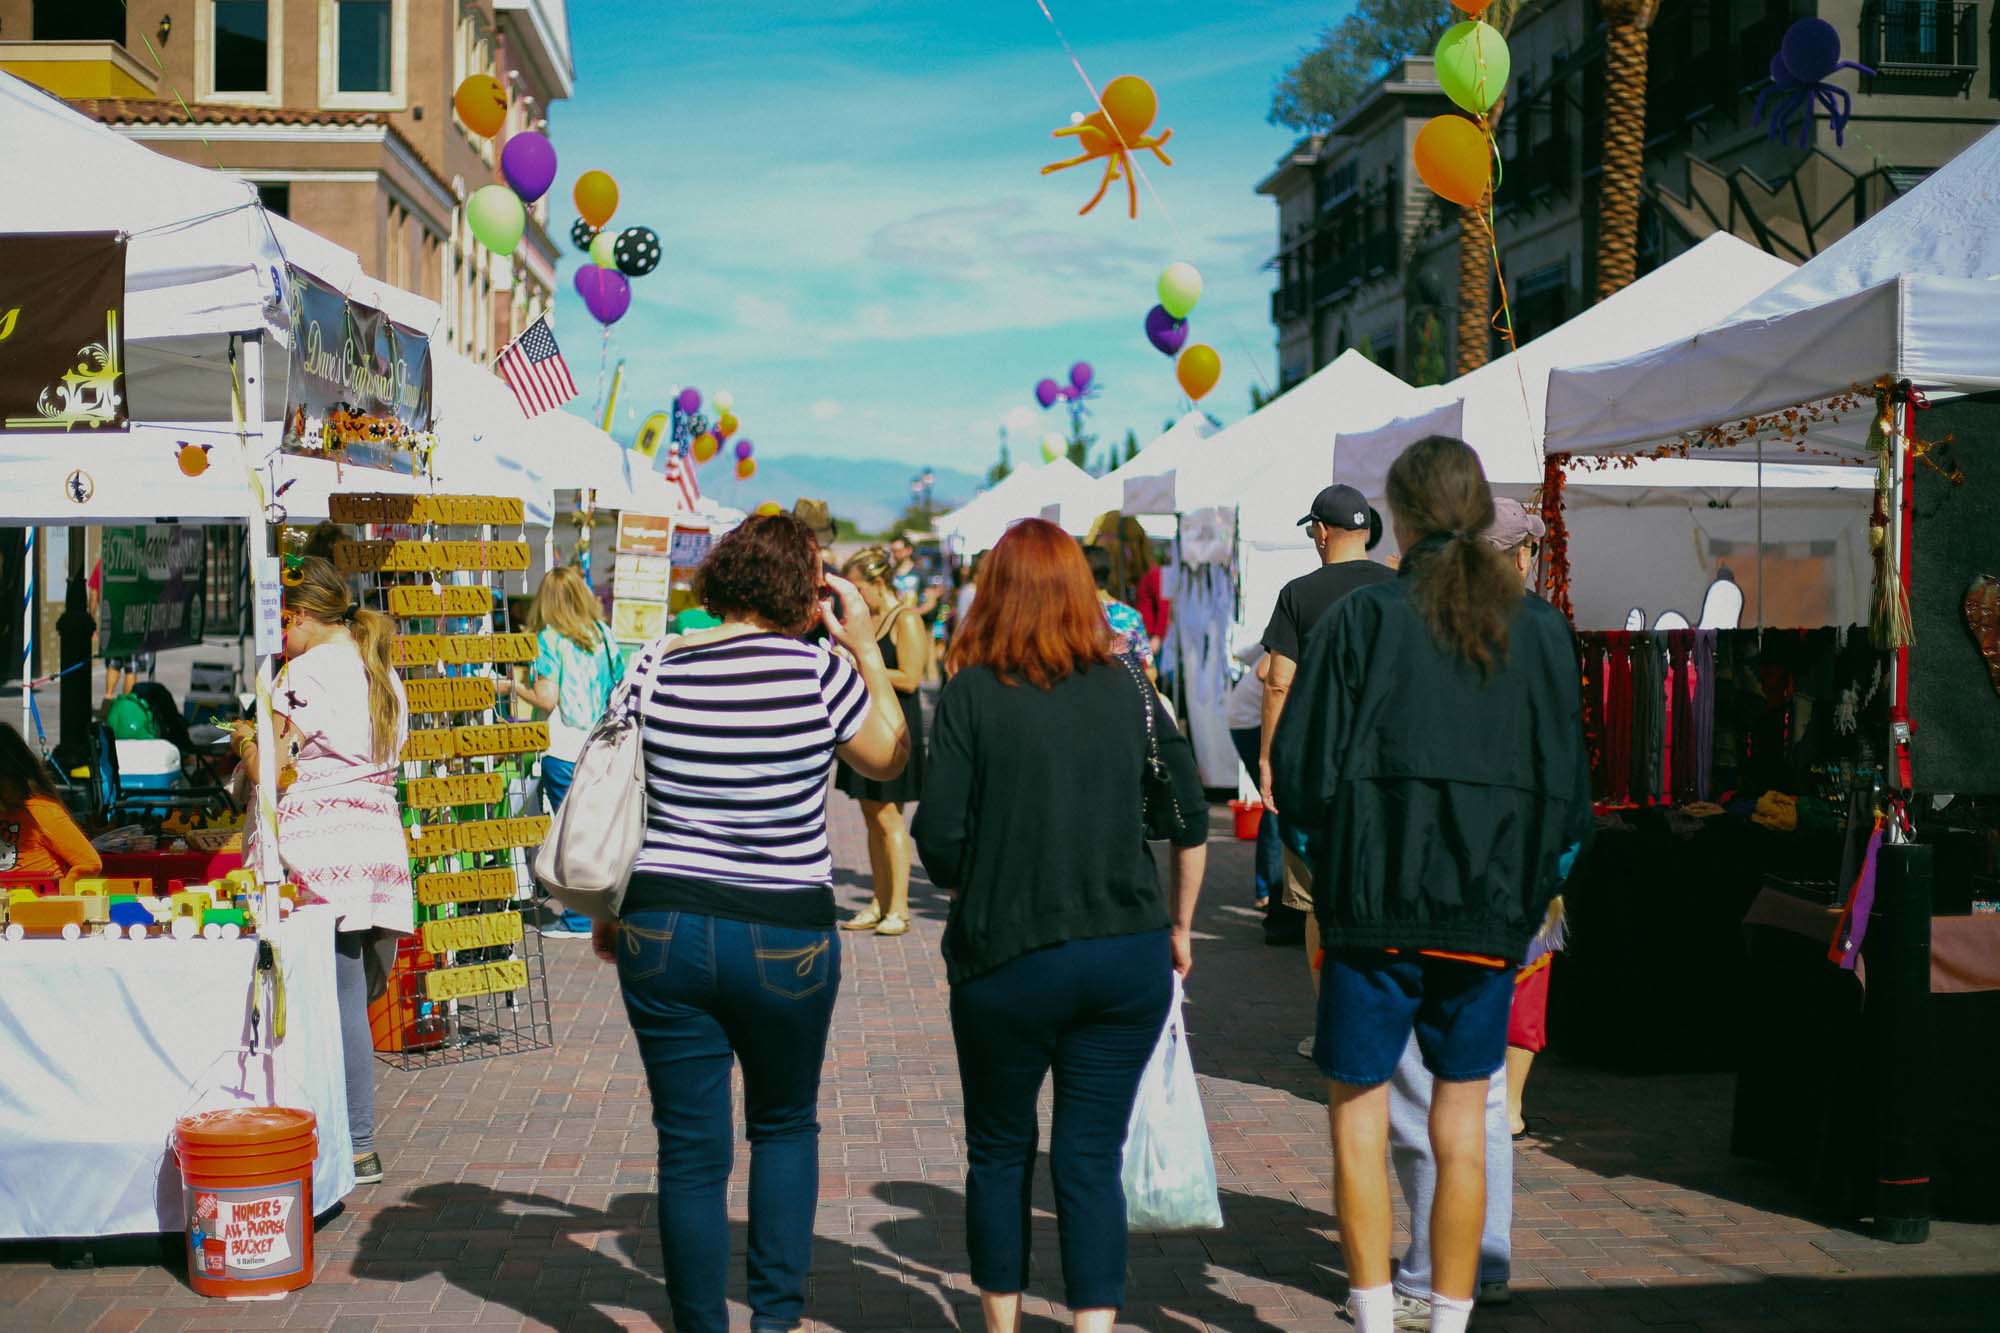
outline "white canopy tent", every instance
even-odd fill
[[[968,556],[991,548],[1011,524],[1023,518],[1041,516],[1048,507],[1076,505],[1089,491],[1095,480],[1067,459],[1058,459],[1038,467],[1018,469],[959,509],[936,519],[936,531],[959,556]]]
[[[1993,131],[1852,232],[1725,319],[1659,342],[1657,325],[1648,348],[1619,353],[1601,347],[1590,362],[1551,375],[1547,391],[1547,448],[1578,454],[1626,452],[1870,386],[1884,374],[1933,393],[1979,391],[2000,387],[2000,130]],[[1809,431],[1808,446],[1860,458],[1874,407],[1865,401],[1859,409]],[[1699,448],[1753,457],[1759,444],[1746,440]]]

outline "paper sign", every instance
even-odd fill
[[[667,517],[623,511],[619,515],[615,547],[618,551],[663,556],[667,554],[674,521]]]
[[[275,556],[258,556],[255,577],[255,650],[259,656],[277,656],[283,653],[283,639],[281,621],[282,599],[282,560]]]
[[[703,564],[714,542],[713,534],[705,529],[684,527],[675,529],[670,554],[671,563],[676,568],[691,568]]]
[[[616,597],[612,607],[612,631],[614,640],[621,643],[646,643],[659,636],[665,629],[667,607],[663,601],[633,601]]]

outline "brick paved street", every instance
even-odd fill
[[[610,973],[577,941],[549,941],[559,1048],[552,1053],[414,1074],[383,1071],[380,1082],[387,1185],[359,1191],[319,1233],[317,1283],[280,1303],[226,1305],[202,1300],[142,1247],[103,1254],[96,1270],[58,1270],[44,1249],[0,1248],[0,1328],[129,1329],[647,1328],[667,1319],[651,1190],[655,1149],[645,1088]],[[1895,1247],[1808,1220],[1787,1184],[1726,1154],[1729,1085],[1725,1076],[1624,1078],[1548,1063],[1537,1071],[1529,1110],[1549,1122],[1546,1137],[1517,1151],[1513,1305],[1474,1320],[1485,1330],[1992,1329],[2000,1326],[2000,1228],[1939,1224],[1925,1247]],[[1345,1286],[1333,1237],[1324,1111],[1312,1072],[1294,1050],[1310,1019],[1300,953],[1266,948],[1247,900],[1247,849],[1219,842],[1203,911],[1189,1017],[1224,1190],[1227,1230],[1194,1238],[1133,1238],[1131,1302],[1121,1328],[1259,1333],[1346,1327],[1335,1311]],[[977,1306],[964,1277],[960,1108],[937,945],[943,898],[920,884],[915,931],[901,939],[847,938],[843,987],[823,1096],[824,1161],[809,1329],[977,1329]],[[862,901],[866,861],[854,807],[835,798],[843,903]],[[1031,1328],[1047,1329],[1058,1282],[1052,1214],[1039,1218]],[[734,1198],[740,1296],[744,1169],[740,1160]]]

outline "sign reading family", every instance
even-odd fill
[[[413,475],[426,471],[431,444],[432,370],[428,336],[394,323],[380,311],[353,301],[294,267],[290,272],[295,310],[287,412],[282,446],[285,452]]]
[[[101,655],[120,657],[201,643],[205,627],[206,540],[202,525],[161,524],[129,527],[108,527],[103,530],[101,599],[98,617]]]
[[[50,234],[0,234],[0,432],[70,431],[77,427],[124,430],[128,422],[122,314],[126,253],[117,232]]]

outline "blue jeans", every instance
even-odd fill
[[[753,1331],[792,1330],[801,1324],[818,1188],[818,1095],[826,1042],[839,984],[839,945],[834,932],[750,924],[684,912],[640,911],[623,918],[617,952],[621,989],[646,1071],[659,1141],[658,1191],[662,1247],[674,1324],[681,1333],[727,1333],[726,1292],[730,1252],[727,1193],[733,1158],[731,1067],[742,1063],[750,1165],[747,1269]]]
[[[1433,1299],[1430,1228],[1438,1173],[1428,1128],[1434,1081],[1412,1034],[1390,1083],[1390,1160],[1410,1212],[1411,1243],[1395,1270],[1394,1285],[1398,1294],[1429,1302]],[[1485,1111],[1486,1205],[1481,1235],[1478,1284],[1505,1283],[1511,1278],[1511,1226],[1513,1183],[1513,1147],[1508,1123],[1506,1074],[1503,1068],[1490,1076]]]
[[[1033,1179],[1038,1142],[1037,1099],[1045,1078],[1054,1070],[1054,1108],[1050,1153],[1067,1302],[1071,1309],[1119,1308],[1123,1300],[1128,1248],[1121,1170],[1125,1136],[1141,1076],[1163,1029],[1171,999],[1171,960],[1166,929],[1137,934],[1073,940],[1032,952],[952,987],[950,1010],[966,1110],[968,1243],[972,1281],[980,1290],[1000,1294],[1022,1292],[1028,1283]]]
[[[1254,882],[1256,897],[1267,899],[1282,891],[1284,872],[1282,839],[1277,814],[1266,808],[1261,819],[1255,847]],[[1253,782],[1261,781],[1260,762],[1261,728],[1231,729],[1230,735],[1239,755]]]
[[[553,815],[566,797],[573,781],[575,766],[574,762],[555,759],[545,755],[542,760],[541,791],[549,811]],[[581,914],[566,910],[560,913],[561,924],[565,929],[588,934],[592,925],[591,919]]]

